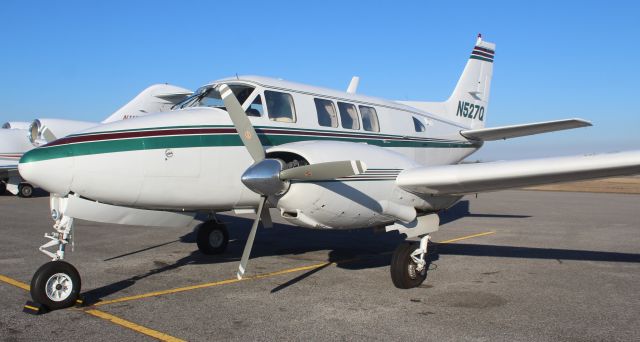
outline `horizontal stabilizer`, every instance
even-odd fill
[[[562,120],[517,125],[469,130],[464,130],[460,132],[465,138],[486,141],[498,140],[544,133],[563,130],[592,126],[591,122],[581,119],[566,119]]]
[[[401,172],[396,181],[401,188],[414,193],[441,195],[465,194],[492,191],[529,186],[607,177],[614,176],[640,174],[640,150],[608,154],[565,157],[493,162],[426,167],[411,169]]]

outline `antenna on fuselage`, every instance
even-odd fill
[[[347,93],[354,94],[356,93],[359,83],[360,78],[357,76],[353,76],[348,87],[347,92]]]

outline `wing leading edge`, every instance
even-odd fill
[[[624,175],[640,174],[640,150],[608,154],[565,157],[466,164],[415,168],[401,172],[396,181],[399,187],[411,192],[438,195],[465,194],[483,192],[538,185]]]

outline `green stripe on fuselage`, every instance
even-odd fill
[[[243,146],[239,136],[235,134],[212,134],[148,137],[110,140],[74,143],[47,147],[47,146],[34,149],[25,153],[20,162],[25,163],[76,156],[143,150],[174,148],[207,147]],[[366,143],[386,147],[433,148],[471,148],[476,146],[470,143],[460,142],[414,141],[401,141],[378,139],[358,139],[347,137],[331,137],[296,135],[259,134],[260,140],[264,146],[274,146],[292,142],[311,140],[329,140]]]

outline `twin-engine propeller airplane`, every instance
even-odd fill
[[[100,123],[63,119],[38,118],[31,122],[6,122],[0,130],[0,195],[7,191],[21,197],[31,197],[33,193],[33,186],[21,178],[18,172],[18,161],[26,151],[53,141],[72,133],[81,131]],[[192,94],[191,90],[167,84],[156,84],[148,87],[122,107],[105,119],[102,124],[144,115],[150,113],[167,111],[174,105]]]
[[[66,246],[73,240],[74,218],[103,222],[165,226],[189,225],[196,212],[255,211],[256,215],[236,275],[244,276],[258,225],[272,225],[268,207],[277,208],[282,218],[301,227],[323,229],[345,229],[379,227],[405,234],[408,240],[394,251],[390,267],[393,284],[399,288],[414,288],[426,278],[428,235],[439,228],[438,212],[455,204],[465,194],[564,181],[640,173],[640,152],[516,161],[463,164],[458,163],[482,146],[484,141],[503,139],[591,125],[584,120],[574,119],[492,128],[485,128],[495,46],[479,37],[451,97],[445,102],[397,102],[356,94],[357,78],[352,81],[348,93],[261,77],[238,77],[220,80],[204,86],[170,112],[102,125],[49,143],[26,153],[18,166],[23,177],[51,192],[51,215],[55,222],[53,233],[44,235],[51,240],[39,249],[54,259],[37,270],[31,282],[31,293],[34,300],[53,309],[72,305],[80,293],[80,275],[73,266],[63,261]],[[228,243],[228,233],[223,223],[213,219],[199,225],[196,244],[203,254],[223,253]]]

